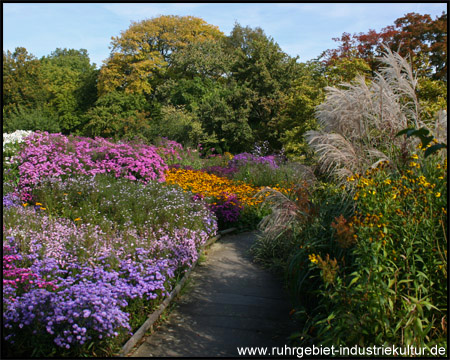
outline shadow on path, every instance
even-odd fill
[[[290,306],[280,281],[272,275],[252,262],[248,250],[256,237],[255,233],[250,232],[234,235],[227,235],[211,246],[205,262],[197,266],[192,273],[188,291],[177,300],[178,308],[172,312],[167,322],[162,325],[150,336],[146,337],[144,341],[131,356],[138,357],[174,357],[178,356],[193,357],[238,356],[237,347],[248,347],[252,346],[269,347],[276,346],[283,347],[288,343],[287,338],[295,330],[289,316]]]

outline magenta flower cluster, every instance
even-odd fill
[[[142,144],[122,143],[117,144],[100,137],[94,139],[72,136],[65,136],[61,134],[52,134],[37,131],[25,139],[25,148],[15,157],[14,161],[19,164],[20,179],[19,188],[24,196],[23,200],[29,200],[29,193],[34,185],[38,183],[44,178],[54,177],[59,178],[73,174],[94,175],[98,173],[109,173],[132,180],[138,180],[145,183],[151,180],[165,181],[164,172],[168,167],[160,156],[156,147]]]

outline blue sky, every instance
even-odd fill
[[[132,21],[139,21],[162,15],[189,15],[202,18],[210,24],[217,26],[228,36],[236,21],[243,26],[260,27],[279,44],[283,51],[292,56],[299,55],[302,62],[315,58],[327,49],[336,47],[337,43],[331,39],[340,36],[344,32],[352,33],[366,32],[370,29],[379,30],[384,27],[393,24],[394,20],[410,12],[432,15],[433,20],[448,8],[445,2],[425,3],[9,3],[3,4],[3,50],[12,50],[20,45],[39,58],[49,54],[57,48],[87,49],[91,60],[99,66],[109,56],[111,36],[117,36],[129,27]]]

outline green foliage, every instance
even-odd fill
[[[106,232],[126,229],[130,224],[143,231],[150,228],[170,230],[183,227],[186,214],[193,209],[193,205],[188,194],[180,198],[180,193],[170,192],[171,186],[154,182],[145,185],[125,179],[117,179],[111,175],[97,174],[94,179],[83,176],[68,179],[64,184],[48,181],[33,190],[33,201],[45,204],[47,212],[53,216],[71,219],[79,219],[84,223],[99,225]],[[177,212],[173,212],[173,208],[164,204],[177,204]]]
[[[210,147],[215,147],[218,152],[230,151],[232,148],[235,153],[247,150],[253,142],[254,138],[252,130],[249,125],[248,120],[248,116],[250,109],[249,104],[246,98],[247,90],[236,83],[232,82],[227,86],[223,86],[217,83],[201,100],[198,105],[197,113],[202,122],[204,128],[210,137],[217,137],[216,143],[206,143]]]
[[[296,58],[291,58],[285,54],[274,40],[266,36],[261,28],[253,29],[236,24],[228,38],[229,46],[234,53],[233,62],[231,67],[232,77],[237,83],[245,86],[249,91],[245,91],[247,100],[251,106],[248,118],[248,122],[252,130],[255,141],[262,141],[267,140],[274,149],[280,149],[279,136],[279,117],[284,105],[285,98],[283,94],[286,89],[290,88],[292,81],[295,77],[297,67]]]
[[[426,149],[424,154],[425,158],[431,155],[441,149],[446,149],[448,144],[440,143],[436,143],[433,145],[429,144],[435,140],[433,136],[429,135],[429,130],[425,128],[416,129],[412,128],[410,129],[405,129],[398,132],[396,136],[399,136],[405,134],[408,138],[412,136],[418,137],[421,141],[420,147]]]
[[[3,107],[4,115],[8,115],[12,112],[17,111],[21,107],[29,109],[34,108],[43,103],[46,99],[48,95],[43,85],[43,77],[41,71],[41,64],[33,55],[28,53],[26,49],[18,46],[12,54],[9,50],[3,53]]]
[[[45,106],[58,120],[59,127],[64,134],[72,133],[80,129],[82,125],[82,116],[85,111],[92,106],[96,99],[96,90],[95,83],[97,72],[95,69],[95,64],[91,65],[86,50],[62,49],[57,48],[51,55],[41,58],[41,67],[42,75],[44,79],[45,87],[49,94],[47,102]]]
[[[239,170],[233,175],[233,179],[247,183],[257,187],[265,187],[263,186],[289,188],[293,186],[297,186],[305,180],[314,181],[315,177],[311,170],[307,167],[295,162],[289,161],[275,168],[266,163],[261,163],[249,162],[239,167]]]
[[[446,159],[443,163],[436,157],[426,158],[420,155],[413,155],[409,170],[393,173],[381,167],[349,179],[358,183],[354,199],[356,209],[354,213],[351,198],[341,199],[323,188],[320,197],[315,199],[321,206],[318,214],[297,238],[299,247],[292,256],[287,272],[290,290],[297,299],[297,316],[306,324],[296,339],[303,344],[318,342],[325,345],[366,346],[394,343],[400,346],[430,347],[436,344],[445,346],[446,330],[441,323],[446,321],[447,299],[447,240],[445,235],[447,231],[447,182]],[[341,189],[331,191],[339,194]]]
[[[349,83],[358,75],[371,76],[372,72],[369,64],[365,60],[360,58],[355,57],[353,58],[340,58],[331,60],[329,64],[325,67],[324,72],[327,82],[329,86],[335,86],[339,85],[343,83]]]
[[[312,154],[305,141],[304,134],[310,130],[316,130],[318,126],[315,114],[316,106],[320,104],[325,98],[324,90],[326,83],[326,78],[323,76],[322,71],[318,62],[313,61],[306,64],[299,64],[299,73],[294,80],[291,87],[286,90],[286,102],[281,114],[280,125],[280,139],[287,156],[293,160],[304,161],[311,158]]]
[[[434,80],[427,77],[419,77],[418,79],[417,92],[421,108],[421,115],[424,121],[433,121],[440,109],[447,109],[447,85],[445,81],[439,80]]]
[[[178,76],[184,78],[192,79],[198,77],[203,79],[207,78],[217,80],[223,78],[224,75],[229,74],[232,56],[226,49],[224,38],[206,40],[201,42],[194,42],[188,43],[185,47],[174,53],[171,60],[172,66],[173,77]]]
[[[161,109],[161,117],[153,120],[151,124],[151,130],[154,137],[160,136],[165,137],[183,144],[185,146],[195,146],[200,143],[214,143],[215,139],[210,137],[205,133],[199,120],[195,116],[195,114],[187,112],[182,106],[164,105]]]
[[[149,106],[144,95],[128,94],[115,91],[102,96],[96,101],[95,106],[88,111],[85,116],[86,122],[83,132],[91,136],[111,137],[115,139],[132,139],[136,137],[144,140],[151,139]]]
[[[61,131],[58,121],[54,114],[43,108],[33,108],[23,107],[19,105],[16,109],[11,112],[4,118],[3,127],[3,131],[10,134],[16,130],[30,130],[34,131],[39,130],[55,133]]]

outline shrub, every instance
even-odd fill
[[[228,194],[224,193],[211,204],[210,203],[209,207],[214,213],[217,216],[219,229],[225,229],[230,227],[238,222],[242,208],[242,206],[239,201],[236,195],[232,194]]]

